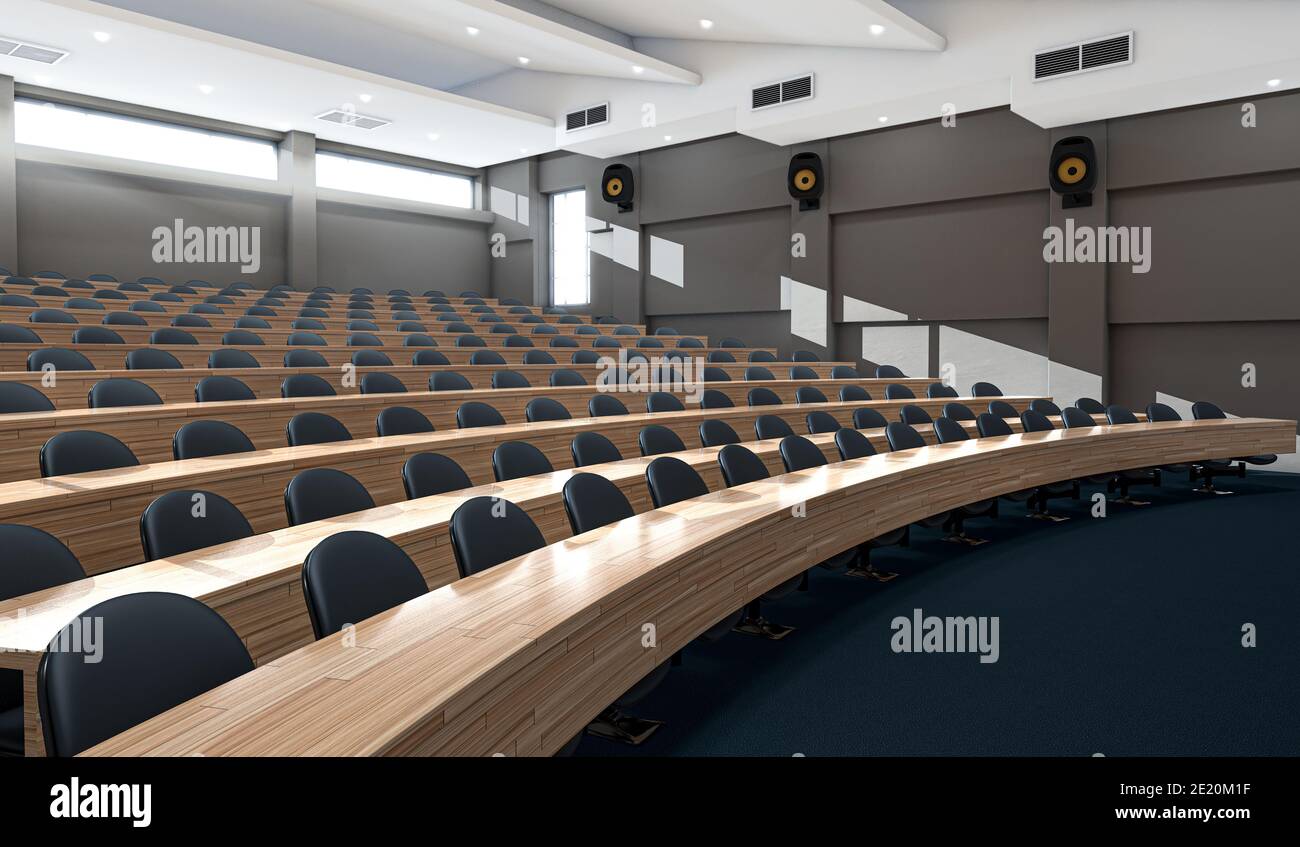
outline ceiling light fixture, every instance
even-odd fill
[[[371,94],[363,93],[359,95],[359,99],[364,103],[369,103],[373,99]]]
[[[632,70],[634,74],[643,74],[645,70],[644,66],[632,65]]]
[[[877,24],[873,24],[869,26],[870,33],[874,36],[878,36],[882,35],[885,31],[885,27],[881,25]]]
[[[699,26],[705,30],[709,30],[713,28],[714,24],[713,20],[705,19],[699,19]]]
[[[667,142],[671,142],[674,136],[670,135],[665,135],[663,139]]]
[[[200,84],[198,87],[201,93],[206,94],[204,95],[210,94],[214,91],[214,87],[209,84]]]
[[[471,36],[477,36],[481,30],[479,28],[472,26],[466,26],[466,32]]]
[[[97,31],[93,33],[93,38],[100,43],[106,43],[110,41],[112,37],[109,33],[101,31]]]
[[[889,119],[887,116],[879,116],[878,118],[878,122],[884,124],[882,123],[887,123]]]
[[[518,56],[518,62],[522,65],[527,65],[531,62],[530,58],[523,56]]]
[[[434,142],[438,141],[440,137],[438,133],[431,133],[426,134],[429,141]]]
[[[1268,87],[1274,88],[1280,86],[1281,82],[1281,79],[1275,78],[1267,81]]]

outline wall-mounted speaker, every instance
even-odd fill
[[[617,204],[619,212],[627,212],[632,210],[635,190],[633,172],[629,166],[622,164],[613,164],[606,168],[602,177],[601,190],[603,199],[607,202]]]
[[[800,210],[805,211],[819,208],[821,198],[824,192],[825,184],[824,170],[820,156],[814,153],[805,152],[795,154],[790,161],[788,170],[787,187],[791,197],[800,201]]]
[[[1096,184],[1096,152],[1092,139],[1082,136],[1062,138],[1053,146],[1049,168],[1049,183],[1052,190],[1062,195],[1062,209],[1092,206],[1092,191]]]

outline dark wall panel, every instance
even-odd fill
[[[644,224],[742,212],[755,209],[787,206],[790,200],[785,186],[789,154],[787,149],[744,136],[732,135],[694,143],[645,152],[640,155],[641,199],[640,219]]]
[[[505,256],[492,258],[489,265],[490,275],[490,295],[497,298],[514,297],[526,303],[533,303],[533,260],[534,244],[530,239],[507,243]]]

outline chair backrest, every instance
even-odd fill
[[[323,337],[313,332],[297,331],[299,332],[291,332],[287,337],[286,344],[290,346],[326,346],[327,343]]]
[[[108,434],[94,431],[76,430],[57,434],[46,441],[39,452],[39,463],[42,477],[49,477],[136,466],[140,463],[130,449],[119,440]]]
[[[0,414],[55,411],[55,407],[45,394],[33,386],[25,383],[4,381],[0,383]]]
[[[1208,401],[1195,401],[1192,406],[1192,412],[1194,420],[1222,419],[1226,419],[1227,415],[1220,407],[1213,403]]]
[[[85,573],[76,556],[55,537],[40,529],[20,524],[0,524],[0,543],[7,554],[0,568],[0,602],[84,578]],[[0,694],[0,701],[6,697]]]
[[[233,377],[220,375],[214,375],[202,378],[195,386],[195,400],[200,403],[209,402],[234,401],[256,400],[256,395],[250,387],[239,379]]]
[[[1139,422],[1137,418],[1131,410],[1119,404],[1112,404],[1106,407],[1106,416],[1109,423],[1113,425],[1133,424]]]
[[[716,367],[710,367],[706,366],[703,371],[703,380],[706,382],[727,382],[731,381],[731,377],[724,369]]]
[[[568,420],[572,417],[567,407],[555,399],[547,397],[535,397],[525,406],[525,420],[530,422]]]
[[[468,379],[461,374],[453,371],[439,371],[431,374],[429,380],[430,391],[465,390],[472,390],[473,386]]]
[[[457,426],[461,429],[504,425],[506,421],[499,411],[489,404],[477,401],[471,401],[461,405],[456,412]]]
[[[777,357],[769,351],[765,350],[752,350],[748,357],[748,361],[752,363],[765,363],[778,361]]]
[[[312,468],[299,473],[290,482],[284,491],[284,502],[288,523],[293,526],[366,510],[374,507],[374,500],[365,487],[351,475],[333,468]]]
[[[700,423],[699,431],[702,447],[712,447],[739,443],[741,439],[734,429],[727,422],[716,419],[708,419]]]
[[[968,440],[969,436],[964,427],[956,420],[945,416],[941,416],[933,421],[933,427],[937,440],[941,443],[947,443]]]
[[[415,347],[432,348],[438,346],[437,341],[427,334],[422,331],[415,331],[405,336],[403,340],[403,346],[408,347]],[[399,331],[407,331],[399,326]]]
[[[209,328],[212,326],[211,322],[200,314],[192,314],[188,313],[174,316],[170,324],[175,327],[198,327]]]
[[[729,443],[722,447],[718,454],[717,458],[725,485],[730,487],[769,478],[770,474],[766,465],[757,455],[747,448],[735,443]]]
[[[1018,413],[1010,403],[1000,400],[995,400],[989,402],[988,413],[1005,418],[1013,418],[1018,417]]]
[[[949,398],[955,398],[959,396],[957,390],[941,382],[937,382],[929,385],[926,390],[927,397],[932,399]]]
[[[384,372],[372,372],[364,375],[359,384],[361,394],[398,393],[407,393],[408,389],[404,383],[394,375]]]
[[[835,417],[827,411],[821,410],[815,410],[806,416],[805,421],[810,433],[813,434],[834,432],[841,428],[841,426]]]
[[[37,674],[37,694],[47,752],[55,756],[73,756],[129,728],[252,670],[254,665],[242,640],[219,614],[191,597],[159,592],[141,592],[113,598],[90,607],[57,636],[42,657]],[[58,644],[72,643],[81,620],[95,620],[113,640],[94,663],[77,651],[56,649]]]
[[[378,325],[371,320],[361,319],[354,319],[348,321],[345,328],[351,332],[374,332],[379,330]]]
[[[736,360],[732,354],[724,350],[711,350],[706,357],[706,361],[712,363],[735,363]]]
[[[485,570],[545,546],[545,538],[527,513],[514,503],[499,498],[483,496],[473,498],[461,504],[452,515],[450,522],[450,538],[459,573],[463,577]]]
[[[789,424],[782,418],[775,415],[759,415],[755,420],[755,432],[758,439],[782,438],[795,434]]]
[[[329,415],[315,412],[302,412],[291,418],[286,428],[286,439],[289,447],[352,440],[352,435],[341,422]]]
[[[537,349],[530,349],[525,352],[522,360],[523,364],[540,365],[552,365],[556,364],[555,358],[548,351]]]
[[[708,409],[730,408],[734,407],[734,403],[731,399],[729,395],[715,389],[706,389],[701,396],[701,408]]]
[[[621,461],[623,457],[617,447],[605,436],[596,432],[583,432],[574,437],[571,443],[571,450],[576,468],[616,461]]]
[[[977,431],[981,437],[992,437],[1013,435],[1013,431],[1003,416],[991,413],[982,413],[976,417]]]
[[[1153,402],[1146,407],[1146,414],[1149,421],[1159,422],[1166,421],[1182,421],[1181,415],[1169,405],[1163,403]]]
[[[942,415],[955,421],[974,421],[976,417],[975,413],[967,406],[958,402],[949,402],[944,404],[942,411]]]
[[[628,415],[628,411],[625,405],[618,398],[608,394],[596,394],[589,400],[588,409],[590,416],[595,417]]]
[[[685,411],[685,406],[677,396],[668,392],[659,391],[649,394],[646,401],[647,411],[652,413]]]
[[[185,330],[174,327],[163,327],[151,332],[149,344],[198,345],[198,341],[196,337]]]
[[[686,448],[680,437],[672,430],[660,425],[650,425],[641,429],[638,435],[638,442],[642,456],[646,456],[685,451]]]
[[[471,487],[472,483],[465,471],[452,459],[441,454],[425,452],[413,455],[404,464],[402,470],[403,483],[408,499],[432,496]]]
[[[925,446],[924,438],[910,425],[900,421],[887,423],[886,429],[886,437],[892,451],[917,448]]]
[[[1027,409],[1021,413],[1020,418],[1023,431],[1030,432],[1051,431],[1056,428],[1045,415],[1032,409]]]
[[[1105,406],[1094,398],[1083,397],[1076,400],[1075,407],[1089,414],[1105,414]]]
[[[332,396],[336,395],[334,388],[321,376],[314,374],[291,374],[281,383],[281,398]]]
[[[928,424],[932,422],[932,418],[926,410],[919,406],[912,404],[905,404],[900,410],[900,420],[905,423],[914,426]]]
[[[402,406],[392,406],[381,410],[376,419],[376,425],[377,435],[381,437],[400,435],[425,433],[435,431],[435,427],[424,414],[413,408]]]
[[[162,399],[149,385],[133,379],[121,378],[109,378],[96,383],[91,389],[88,395],[88,406],[93,409],[98,408],[162,405]]]
[[[291,350],[286,352],[283,358],[284,367],[328,367],[328,362],[319,351],[303,349],[301,350]]]
[[[220,495],[207,491],[185,489],[171,491],[153,500],[145,509],[140,520],[140,534],[146,561],[162,559],[249,537],[254,534],[251,525],[237,507]]]
[[[552,348],[574,348],[579,347],[578,342],[574,339],[567,336],[559,336],[557,335],[548,341],[548,346]]]
[[[872,399],[870,394],[864,387],[857,385],[847,385],[841,387],[839,391],[839,398],[841,402],[854,402],[869,401]]]
[[[661,456],[651,462],[646,468],[646,480],[654,507],[659,508],[707,494],[708,488],[702,477],[688,464],[679,459],[669,456]]]
[[[800,404],[817,403],[823,403],[828,402],[826,395],[819,389],[813,386],[799,386],[796,390],[796,402]]]
[[[1092,415],[1074,406],[1063,408],[1061,415],[1064,427],[1067,429],[1092,427],[1097,425]]]
[[[626,497],[616,484],[601,475],[588,473],[579,473],[573,475],[564,485],[562,493],[564,504],[574,536],[633,516],[634,512]]]
[[[455,346],[460,347],[486,348],[486,341],[477,335],[467,333],[458,335],[455,341]],[[447,331],[452,332],[459,332],[460,330],[456,329],[457,324],[452,323],[447,325]]]
[[[600,360],[600,356],[593,350],[585,349],[581,349],[574,352],[571,357],[571,363],[576,364],[595,364]]]
[[[783,405],[781,398],[773,390],[763,387],[750,389],[747,395],[748,405],[752,407],[759,406],[776,406]]]
[[[437,350],[429,349],[419,349],[413,356],[412,361],[414,365],[449,365],[450,362],[446,355]]]
[[[71,340],[73,344],[124,344],[122,336],[116,332],[103,326],[85,326],[77,329],[73,334]]]
[[[571,369],[558,369],[551,372],[549,379],[549,383],[552,387],[575,386],[582,386],[588,384],[585,378],[579,373]]]
[[[179,428],[173,437],[172,452],[175,460],[180,460],[232,454],[255,451],[255,446],[243,431],[228,423],[218,420],[204,419],[190,422]]]
[[[492,455],[493,474],[498,482],[553,472],[554,468],[543,452],[531,444],[520,441],[507,441],[497,446]]]
[[[877,366],[875,373],[876,378],[883,379],[893,379],[906,378],[906,375],[896,366],[886,364]]]
[[[107,310],[104,304],[92,298],[74,297],[66,300],[62,308],[101,311]],[[33,293],[40,294],[42,289],[38,287]]]
[[[972,385],[972,396],[979,397],[987,397],[1002,396],[1003,392],[994,384],[987,382],[977,382]]]
[[[36,308],[39,302],[29,297],[24,295],[12,293],[0,293],[0,306],[16,306],[28,308]]]
[[[914,399],[916,394],[908,387],[900,384],[892,384],[886,385],[885,394],[885,398],[889,400]]]
[[[816,371],[805,365],[797,365],[791,367],[789,371],[789,378],[793,380],[813,380],[818,378]]]
[[[209,356],[207,365],[211,369],[234,368],[260,368],[260,362],[251,354],[246,351],[228,348],[214,350]]]
[[[506,360],[500,353],[495,350],[489,349],[480,349],[474,351],[469,358],[469,364],[474,365],[502,365],[506,364]]]
[[[301,330],[316,331],[325,329],[325,325],[321,320],[310,318],[297,318],[291,322],[290,328],[294,330]],[[299,342],[303,344],[309,342]]]
[[[241,317],[235,321],[236,329],[225,332],[221,339],[221,344],[248,346],[264,346],[265,342],[261,336],[248,330],[252,328],[270,328],[269,323],[258,318]]]
[[[856,429],[843,428],[836,431],[835,440],[836,446],[842,460],[848,460],[862,458],[875,455],[877,451],[872,443],[863,433]]]
[[[787,472],[794,472],[824,465],[828,463],[826,458],[821,449],[805,437],[797,435],[793,435],[782,439],[779,448],[783,463]]]
[[[531,383],[524,375],[512,370],[501,370],[493,373],[491,383],[493,389],[510,389],[527,388],[531,387]]]
[[[427,585],[419,568],[397,544],[381,535],[362,531],[347,531],[330,536],[315,546],[305,559],[302,570],[303,593],[315,637],[319,639],[427,593]]]
[[[887,427],[888,422],[881,412],[876,409],[864,407],[853,410],[853,425],[855,429],[875,429]]]
[[[703,349],[705,345],[697,338],[689,337],[678,338],[675,346],[680,349]]]
[[[1060,407],[1052,401],[1044,398],[1036,398],[1030,402],[1029,409],[1047,416],[1058,416],[1062,413]]]
[[[527,337],[517,334],[510,335],[505,339],[504,346],[507,348],[532,348],[535,346],[533,341]]]
[[[129,311],[114,311],[106,314],[102,320],[103,325],[118,325],[141,326],[148,326],[148,321],[136,313]]]
[[[93,363],[85,356],[79,352],[63,348],[48,348],[34,351],[27,357],[27,370],[32,372],[44,370],[47,366],[56,371],[91,371],[95,370]]]
[[[41,308],[32,312],[29,316],[29,322],[34,323],[69,324],[78,324],[79,322],[76,317],[56,308]]]
[[[380,351],[372,349],[366,348],[354,352],[351,357],[351,362],[354,366],[363,367],[391,367],[393,363],[388,355]]]
[[[146,347],[129,351],[125,358],[126,368],[130,370],[172,370],[183,369],[184,365],[172,354],[164,350]]]

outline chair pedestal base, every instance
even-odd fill
[[[891,581],[899,575],[894,572],[879,570],[869,563],[863,563],[862,565],[845,570],[845,575],[851,577],[873,579],[883,583]]]
[[[957,543],[972,547],[982,545],[988,543],[988,539],[980,538],[968,535],[963,531],[950,533],[944,536],[943,540],[950,543]]]
[[[1026,514],[1030,519],[1046,521],[1054,523],[1060,523],[1070,520],[1069,516],[1058,515],[1043,511],[1043,512],[1036,511]]]
[[[633,746],[640,745],[652,735],[665,722],[639,718],[625,714],[616,708],[611,706],[588,725],[585,731],[589,734],[608,740]]]
[[[1111,502],[1124,505],[1138,507],[1149,506],[1150,502],[1135,499],[1126,495],[1113,499]]]
[[[770,622],[761,615],[760,602],[756,600],[749,604],[746,608],[744,617],[734,626],[732,631],[741,634],[765,638],[769,640],[781,640],[793,632],[796,628]]]

